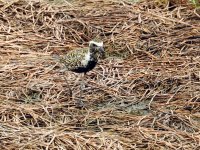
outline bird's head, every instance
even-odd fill
[[[102,40],[101,42],[91,41],[90,40],[89,45],[90,53],[96,56],[97,57],[101,58],[101,59],[105,58],[105,52]]]

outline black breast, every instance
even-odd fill
[[[87,66],[83,67],[78,67],[75,69],[70,70],[77,73],[84,73],[88,72],[94,68],[96,66],[97,62],[95,61],[88,61],[88,62]]]

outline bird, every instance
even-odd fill
[[[64,64],[67,70],[77,73],[83,73],[85,74],[93,69],[96,65],[99,59],[104,58],[105,56],[105,52],[103,44],[103,42],[97,42],[92,40],[92,41],[89,42],[89,48],[76,49],[71,51],[68,53],[63,57],[61,57],[60,62]]]
[[[104,59],[105,57],[105,51],[104,46],[102,41],[98,42],[98,41],[93,40],[89,42],[89,47],[84,48],[80,49],[75,49],[69,52],[64,56],[60,58],[60,63],[64,65],[67,71],[69,71],[80,74],[84,74],[83,78],[85,77],[86,73],[94,69],[97,64],[99,59]],[[78,100],[77,105],[79,107],[82,107],[83,103],[79,98],[79,102]],[[81,87],[81,96],[79,97],[82,97],[83,84],[83,80],[82,78]],[[71,95],[72,97],[72,91],[69,87]],[[67,81],[66,78],[65,80]]]

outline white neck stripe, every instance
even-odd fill
[[[89,45],[93,43],[94,44],[100,47],[103,47],[103,42],[99,42],[91,41],[90,40]]]

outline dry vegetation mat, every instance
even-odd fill
[[[129,1],[99,0],[83,0],[64,2],[59,4],[34,1],[14,0],[16,1],[0,2],[0,135],[0,149],[199,149],[200,133],[200,36],[200,13],[196,10],[181,6],[169,8],[156,8],[150,1],[137,3],[133,3]],[[85,105],[82,109],[75,107],[75,102],[80,95],[80,75],[68,72],[54,59],[53,55],[63,55],[74,48],[86,46],[90,40],[98,37],[104,41],[107,53],[107,58],[99,62],[98,66],[85,77],[85,85],[82,99]],[[73,91],[73,97],[69,98],[69,90],[65,77]]]

